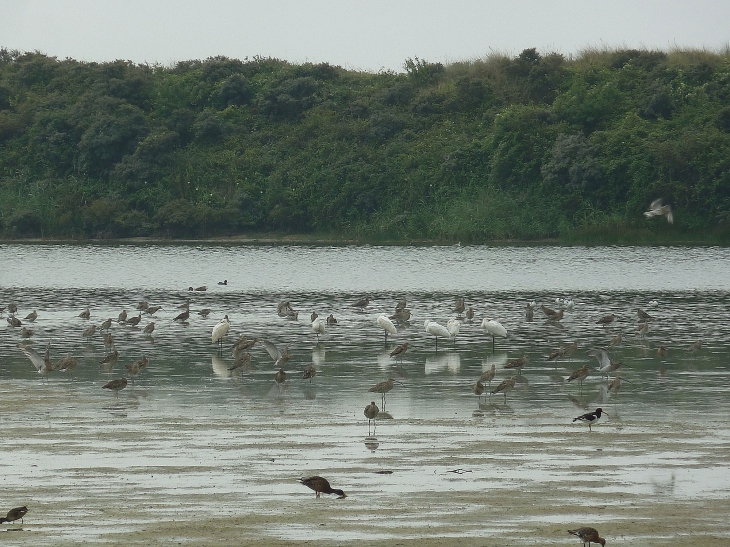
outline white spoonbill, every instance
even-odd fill
[[[385,314],[382,314],[377,317],[376,323],[379,327],[383,329],[385,333],[385,343],[387,343],[388,334],[396,335],[397,330],[393,323]]]
[[[492,320],[487,320],[486,318],[482,320],[481,326],[486,332],[492,336],[493,340],[493,352],[495,345],[495,337],[500,336],[498,337],[507,338],[507,332],[505,328],[499,322]]]
[[[311,327],[312,331],[316,334],[317,338],[317,343],[319,343],[319,335],[325,335],[325,328],[326,322],[321,317],[317,316],[312,320]]]
[[[223,338],[227,333],[229,329],[230,325],[229,317],[226,314],[223,320],[222,320],[213,328],[211,337],[212,343],[218,343],[222,349]]]
[[[453,318],[448,320],[447,325],[447,329],[452,337],[454,338],[454,343],[455,345],[457,335],[460,329],[461,321],[457,319]]]
[[[436,340],[436,351],[438,348],[438,337],[441,336],[447,338],[451,336],[450,332],[442,325],[433,321],[427,320],[424,322],[424,326],[427,333],[435,336]]]

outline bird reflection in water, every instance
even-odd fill
[[[441,353],[427,356],[425,363],[425,374],[427,375],[437,373],[441,371],[447,371],[453,374],[457,374],[460,369],[461,363],[460,361],[461,357],[459,353],[451,352],[447,353]]]
[[[365,438],[364,443],[365,447],[372,452],[373,452],[378,448],[380,443],[378,441],[376,437],[372,436],[369,436]]]

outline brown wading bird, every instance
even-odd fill
[[[503,367],[506,369],[517,369],[519,374],[521,374],[521,370],[529,361],[529,357],[525,355],[521,357],[510,361]]]
[[[303,379],[309,379],[311,384],[312,379],[316,376],[317,372],[315,367],[312,363],[304,369],[303,374]]]
[[[457,298],[454,310],[453,311],[458,314],[456,315],[460,315],[464,312],[465,308],[465,299],[463,298]]]
[[[501,392],[504,394],[505,402],[506,403],[507,396],[507,392],[514,388],[516,381],[516,377],[512,375],[512,377],[501,382],[495,389],[491,391],[491,394],[495,394]]]
[[[475,313],[472,307],[469,307],[467,311],[466,312],[466,318],[468,322],[472,322],[475,315]]]
[[[490,369],[482,373],[477,381],[482,383],[487,382],[491,387],[491,382],[494,378],[496,373],[496,368],[495,364],[492,364]]]
[[[570,382],[577,379],[580,381],[582,387],[583,380],[587,377],[589,373],[589,369],[587,365],[586,365],[572,372],[566,381]]]
[[[127,324],[132,326],[134,327],[138,325],[140,323],[141,319],[141,311],[137,317],[132,317],[127,320]]]
[[[275,375],[275,381],[277,385],[277,388],[280,389],[280,385],[286,381],[287,377],[287,375],[285,371],[281,368],[280,368],[278,372]]]
[[[385,408],[386,398],[386,394],[393,388],[395,383],[400,383],[391,378],[388,379],[388,380],[380,382],[375,385],[368,390],[370,392],[380,393],[382,399],[381,403],[384,410]]]
[[[589,547],[591,543],[599,543],[604,547],[606,542],[604,538],[600,537],[596,529],[591,527],[581,527],[574,530],[568,530],[568,533],[574,535],[578,537],[582,540],[584,547],[587,543]]]
[[[118,379],[113,380],[101,387],[105,389],[113,390],[118,398],[118,392],[123,389],[127,387],[127,377],[123,377]]]
[[[369,296],[368,298],[367,296],[360,299],[353,304],[354,307],[358,308],[363,309],[369,305]]]
[[[22,322],[14,316],[7,317],[7,321],[9,325],[16,328],[21,326]]]
[[[639,308],[636,309],[636,310],[639,320],[644,321],[648,321],[653,319],[653,317],[643,310]]]
[[[99,327],[99,329],[108,331],[110,328],[112,323],[112,319],[110,318],[108,318],[108,319],[101,323],[101,324]]]
[[[89,319],[90,317],[90,310],[87,308],[78,315],[78,317],[85,319]]]
[[[478,397],[480,401],[481,395],[485,393],[485,388],[482,382],[478,381],[472,386],[472,390],[474,394],[478,396]]]
[[[96,332],[97,328],[96,325],[91,325],[91,326],[84,330],[82,334],[83,339],[84,338],[89,338],[93,336]]]
[[[147,324],[143,330],[144,335],[145,334],[151,334],[154,330],[155,326],[155,322],[150,322],[148,325]]]
[[[23,523],[23,518],[28,511],[27,505],[22,507],[17,507],[12,509],[8,511],[6,517],[0,519],[0,523],[13,522],[19,519],[21,520],[21,523]]]
[[[609,314],[599,319],[596,323],[605,326],[611,323],[615,320],[616,315],[614,314]]]
[[[189,318],[190,315],[189,308],[187,308],[173,319],[173,321],[177,321],[186,322]]]
[[[394,348],[389,354],[389,356],[398,358],[399,355],[402,359],[404,353],[407,351],[409,344],[408,342],[404,342],[404,343]]]
[[[532,321],[534,317],[534,310],[530,303],[527,303],[525,311],[525,316],[527,321]]]
[[[540,308],[543,312],[543,313],[549,317],[554,317],[557,313],[556,311],[541,304]]]
[[[120,323],[125,323],[127,318],[127,314],[126,310],[123,309],[121,313],[118,316],[117,322]]]
[[[332,325],[337,324],[337,319],[332,315],[334,314],[330,314],[327,318],[326,321],[327,325]]]
[[[37,312],[35,311],[33,311],[25,317],[25,319],[31,322],[34,322],[37,317]]]
[[[312,476],[312,477],[300,479],[300,483],[315,491],[316,493],[316,498],[319,498],[321,493],[330,494],[335,494],[339,497],[336,499],[342,499],[347,497],[345,493],[340,489],[333,489],[330,485],[327,479],[319,476]]]
[[[366,406],[364,410],[364,414],[368,419],[369,432],[368,435],[370,435],[370,427],[371,421],[374,423],[376,417],[379,413],[379,409],[373,400],[371,403]],[[374,434],[374,427],[373,432]]]

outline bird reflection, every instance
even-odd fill
[[[585,398],[578,398],[572,395],[568,395],[568,399],[579,409],[587,410],[589,407],[590,400]]]
[[[672,472],[670,478],[667,480],[660,480],[656,478],[651,478],[652,487],[654,494],[659,495],[670,496],[674,495],[676,487],[676,476],[674,472]]]
[[[316,392],[315,388],[311,387],[305,387],[303,391],[303,395],[305,400],[315,400],[316,398]]]
[[[436,373],[445,370],[453,374],[459,373],[461,363],[460,362],[461,357],[459,353],[439,353],[441,354],[430,355],[426,358],[425,367],[425,374],[427,375]]]
[[[213,373],[217,376],[223,378],[227,378],[231,377],[231,373],[228,369],[228,365],[221,356],[217,355],[211,355],[211,362]]]
[[[365,447],[372,452],[373,452],[379,447],[379,443],[376,437],[372,436],[369,436],[365,438],[364,443]]]
[[[482,370],[485,371],[493,365],[501,369],[506,364],[508,360],[508,356],[506,352],[498,352],[487,356],[487,357],[482,360]]]

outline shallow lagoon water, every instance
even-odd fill
[[[239,544],[245,539],[274,544],[317,540],[342,544],[457,541],[467,544],[567,544],[566,526],[594,525],[616,543],[687,544],[688,536],[667,514],[684,513],[696,541],[727,540],[730,528],[719,515],[729,508],[728,349],[729,251],[721,248],[383,247],[1,245],[0,307],[17,302],[21,319],[34,308],[39,314],[30,343],[40,354],[50,340],[52,360],[71,353],[82,361],[77,371],[41,378],[16,346],[21,341],[18,329],[0,326],[0,390],[3,506],[28,505],[30,510],[19,532],[0,532],[12,544],[56,545],[90,542],[125,544],[165,542]],[[112,329],[121,360],[109,374],[98,366],[107,352],[99,335],[86,342],[80,335],[85,327],[134,308],[139,299],[164,306],[155,319],[153,338],[115,322]],[[259,345],[252,349],[252,369],[232,375],[229,343],[241,334],[265,338],[290,347],[289,378],[281,391],[274,384],[272,360]],[[606,381],[594,370],[582,387],[565,381],[570,371],[595,361],[585,349],[604,346],[620,331],[625,340],[612,354],[624,363],[622,392],[607,393]],[[513,392],[476,399],[470,388],[481,372],[496,363],[497,382],[509,376],[502,365],[523,354],[531,358]],[[425,318],[445,324],[459,295],[477,311],[474,323],[464,322],[456,341],[439,341],[439,350],[422,329]],[[401,381],[387,397],[388,419],[378,419],[375,438],[369,438],[363,406],[381,398],[366,389],[390,376]],[[413,318],[386,344],[374,318],[406,296]],[[151,367],[117,397],[100,387],[145,353]],[[555,308],[555,297],[575,299],[561,323],[547,322],[538,309],[532,322],[524,320],[524,305],[531,299]],[[349,494],[347,500],[317,499],[296,478],[319,473]],[[220,355],[210,341],[210,330],[225,313],[232,319],[228,345]],[[312,310],[339,319],[318,344],[308,325]],[[610,416],[591,433],[571,419],[600,405]],[[478,325],[483,317],[499,319],[510,335],[493,345]],[[636,334],[637,306],[656,316],[645,339]],[[284,299],[301,311],[297,322],[277,317],[276,306]],[[577,339],[579,351],[554,363],[547,354]],[[190,297],[192,314],[188,324],[173,323],[176,307]],[[386,355],[393,346],[407,339],[412,345],[401,363]],[[311,362],[319,372],[311,385],[300,373]],[[594,322],[612,311],[619,319],[607,328]],[[372,300],[364,312],[351,306],[364,293]],[[691,355],[686,348],[702,338],[702,351]],[[655,355],[659,344],[670,349],[664,360]],[[206,320],[194,313],[204,307],[214,310]],[[208,292],[188,293],[190,286],[208,285]],[[76,317],[89,306],[91,320]]]

